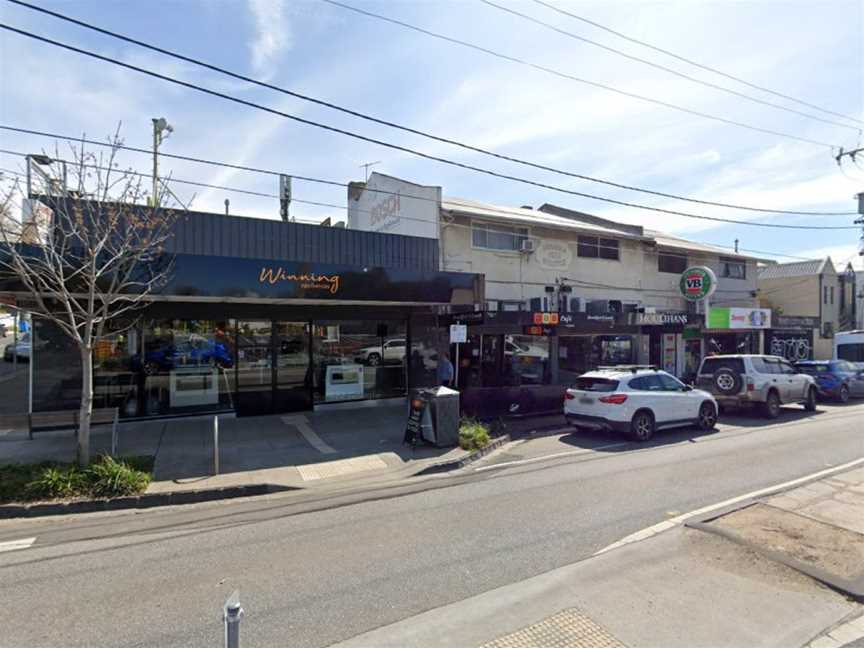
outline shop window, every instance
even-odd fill
[[[574,384],[579,376],[588,371],[590,350],[590,336],[560,336],[558,340],[558,352],[559,380],[561,384]]]
[[[614,260],[619,260],[620,256],[619,243],[617,239],[600,238],[589,236],[579,236],[577,243],[577,256],[585,258],[596,258]]]
[[[523,311],[525,306],[524,301],[515,301],[503,300],[499,302],[500,304],[500,308],[502,311],[509,312]]]
[[[140,330],[135,328],[116,327],[124,330],[110,331],[94,345],[93,362],[94,407],[101,408],[117,407],[121,416],[126,417],[136,416],[138,411],[138,394],[140,387],[141,371],[135,366],[140,347]]]
[[[634,348],[632,336],[594,336],[592,347],[592,357],[596,366],[631,364],[633,360]]]
[[[504,251],[522,251],[523,243],[528,237],[528,228],[520,227],[513,227],[474,222],[472,226],[472,243],[475,248]]]
[[[504,339],[502,378],[508,385],[540,385],[549,383],[549,338],[541,336],[516,336],[506,335]]]
[[[658,272],[667,273],[681,274],[686,270],[688,263],[688,258],[684,255],[668,253],[659,253],[658,258]]]
[[[721,276],[724,278],[738,279],[742,280],[746,279],[746,263],[743,261],[731,259],[721,259]]]
[[[142,352],[132,359],[132,369],[144,373],[142,406],[143,415],[186,413],[233,408],[235,354],[233,337],[226,322],[198,320],[162,320],[150,323],[142,329]]]
[[[406,392],[407,354],[406,326],[402,321],[378,322],[374,321],[336,320],[325,322],[315,322],[313,326],[313,362],[312,381],[314,397],[317,402],[332,402],[350,400],[373,399],[404,396]],[[412,353],[420,356],[420,362],[431,370],[437,366],[437,350],[418,343]]]

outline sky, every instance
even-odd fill
[[[530,1],[494,0],[499,4],[572,33],[735,91],[837,122],[832,125],[704,86],[543,27],[477,0],[344,2],[567,75],[554,74],[440,40],[317,0],[262,0],[154,1],[32,0],[37,4],[91,23],[282,87],[417,129],[565,171],[699,199],[787,210],[855,212],[854,194],[864,191],[864,155],[857,169],[848,159],[839,169],[830,146],[801,142],[688,114],[567,78],[576,77],[700,112],[848,149],[864,145],[859,123],[822,113],[692,66]],[[364,179],[363,163],[378,162],[372,169],[418,183],[442,186],[445,195],[511,206],[550,203],[715,244],[731,246],[737,238],[742,249],[812,258],[830,254],[836,265],[851,260],[863,268],[857,249],[860,230],[789,230],[713,222],[619,206],[566,193],[572,191],[674,210],[763,224],[852,225],[852,216],[788,216],[710,207],[628,191],[499,160],[372,123],[160,55],[0,0],[0,16],[4,23],[304,118],[453,160],[555,186],[564,190],[545,189],[472,172],[351,138],[177,86],[4,31],[0,35],[0,124],[103,140],[119,126],[126,145],[151,147],[151,118],[163,116],[175,127],[161,151],[343,182]],[[556,2],[562,9],[756,84],[859,120],[864,120],[864,4],[861,0],[785,1],[602,1]],[[278,192],[277,177],[162,158],[162,175],[271,194]],[[176,195],[197,210],[221,212],[228,197],[231,213],[278,219],[277,199],[173,184]],[[293,198],[346,205],[346,189],[294,180]],[[0,131],[0,148],[23,152],[54,151],[54,140]],[[293,202],[290,214],[300,220],[345,220],[345,211]],[[146,155],[126,152],[119,157],[121,166],[149,173],[151,161]],[[21,158],[0,153],[0,169],[22,170]]]

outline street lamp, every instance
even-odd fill
[[[152,118],[153,130],[153,161],[151,206],[155,208],[158,203],[158,149],[162,142],[173,132],[173,128],[163,116],[159,118]]]
[[[62,187],[61,194],[67,185],[67,173],[65,160],[56,160],[44,154],[28,154],[25,156],[26,164],[26,175],[27,197],[32,199],[32,173],[31,168],[48,185],[49,192],[57,187],[59,181],[55,178],[53,178],[39,167],[49,167],[55,163],[60,163],[62,171]]]

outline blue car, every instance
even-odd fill
[[[169,344],[146,352],[143,367],[145,374],[153,375],[170,370],[177,366],[208,364],[224,368],[231,368],[233,364],[233,357],[230,350],[222,343],[196,336],[196,337],[178,344]]]
[[[796,363],[795,367],[799,372],[810,374],[815,378],[819,392],[819,397],[823,399],[830,399],[845,403],[852,397],[864,397],[864,370],[854,363],[843,360],[833,360],[831,361],[805,361]]]

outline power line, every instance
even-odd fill
[[[503,173],[433,155],[352,132],[303,118],[272,108],[207,88],[121,61],[0,23],[0,28],[43,42],[128,69],[209,95],[214,96],[301,123],[339,134],[459,168],[469,170],[493,177],[611,204],[700,220],[738,224],[748,226],[781,229],[817,230],[840,229],[858,229],[853,227],[843,226],[812,226],[754,222],[701,215],[613,199],[576,191]]]
[[[19,0],[8,1],[114,38],[211,70],[227,76],[354,116],[372,122],[474,152],[537,169],[618,188],[662,197],[705,205],[756,212],[798,215],[841,215],[831,212],[806,212],[754,207],[693,198],[634,186],[558,169],[553,167],[498,153],[493,151],[382,119],[351,109],[243,75],[212,64],[105,29],[84,21]]]
[[[266,197],[277,199],[279,195],[253,191],[232,187],[185,180],[169,176],[161,178],[162,181],[186,184],[257,196]],[[684,243],[694,243],[713,246],[718,248],[731,250],[736,253],[741,252],[801,260],[810,260],[810,258],[774,252],[729,246],[713,243],[680,239]],[[348,211],[348,207],[340,204],[300,199],[292,197],[292,202],[313,206],[338,209]],[[86,163],[85,168],[93,168],[101,170],[115,170],[122,173],[150,178],[150,174],[138,172],[129,169],[121,170]],[[26,157],[28,154],[1,148],[0,153]],[[485,206],[489,211],[506,214],[513,214],[511,210],[495,208],[491,206]],[[26,174],[9,169],[0,168],[0,171],[23,178]],[[681,254],[665,251],[657,251],[667,256],[693,257],[694,255]],[[464,225],[456,223],[449,223],[448,227],[472,229],[472,225]],[[426,220],[402,215],[401,219],[427,223]],[[398,194],[402,197],[434,201],[425,197]],[[617,250],[617,247],[598,245],[598,247]],[[364,210],[357,208],[360,213],[371,213],[371,210]],[[394,194],[398,192],[384,192]],[[68,164],[69,161],[61,160]]]
[[[832,230],[837,230],[858,229],[853,226],[812,226],[790,225],[731,220],[715,217],[701,216],[643,206],[639,206],[640,208],[693,218],[735,224],[785,229]],[[152,151],[145,149],[87,139],[82,137],[78,138],[29,129],[0,125],[0,130],[5,130],[76,142],[86,143],[106,147],[112,147],[151,155]],[[281,172],[208,160],[195,157],[164,153],[159,154],[165,157],[247,171],[262,173],[275,176],[288,175]],[[292,175],[291,177],[306,181],[326,184],[334,186],[349,187],[348,183],[309,177]],[[390,195],[397,195],[405,198],[432,201],[424,196],[417,196],[379,189],[365,188],[363,190]],[[504,209],[486,208],[490,211],[512,215],[522,215],[518,212]],[[611,199],[594,197],[598,200],[628,205]],[[576,193],[566,190],[560,190],[569,193]]]
[[[842,114],[773,90],[763,86],[749,82],[741,78],[695,61],[644,41],[634,38],[596,22],[573,13],[543,0],[532,0],[536,3],[559,13],[593,26],[633,43],[643,46],[699,68],[727,78],[747,86],[825,113],[859,123],[864,125],[864,120]]]
[[[491,56],[534,69],[559,77],[658,105],[688,114],[763,133],[825,147],[833,150],[841,147],[838,145],[810,139],[725,118],[634,93],[576,76],[519,58],[508,55],[465,41],[435,32],[398,20],[362,9],[334,0],[321,0],[321,1],[362,15],[380,20],[412,30],[441,40],[484,53]]]
[[[488,0],[478,0],[484,4],[574,39],[594,46],[628,59],[666,72],[695,83],[739,97],[755,103],[792,113],[827,124],[849,129],[860,133],[860,127],[820,117],[812,114],[755,97],[678,71],[672,68],[627,53],[599,42],[578,35],[523,13]],[[15,2],[20,0],[9,0]]]

